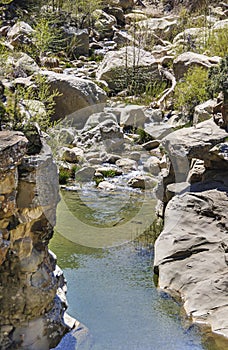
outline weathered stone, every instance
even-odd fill
[[[115,190],[116,186],[113,184],[107,181],[103,181],[99,183],[98,188],[102,190],[108,191],[112,191]]]
[[[195,107],[194,115],[193,119],[193,123],[194,125],[200,122],[202,122],[211,118],[213,114],[213,109],[216,105],[216,100],[209,100]]]
[[[116,18],[113,16],[108,14],[102,10],[98,9],[93,12],[94,17],[98,19],[95,22],[94,26],[97,32],[99,33],[100,39],[109,38],[113,36],[114,30],[113,32],[114,27],[117,23]]]
[[[144,167],[144,170],[149,172],[153,175],[155,175],[155,176],[159,174],[160,170],[160,162],[158,158],[154,156],[151,156],[144,164],[143,169]]]
[[[7,35],[8,39],[12,39],[20,34],[31,35],[35,32],[34,31],[31,26],[27,23],[22,21],[20,21],[13,25],[7,33]]]
[[[153,140],[149,141],[143,144],[142,146],[145,150],[149,151],[156,148],[160,145],[160,141],[156,140]]]
[[[190,69],[188,68],[198,67],[202,67],[206,69],[208,69],[214,65],[218,64],[220,60],[220,57],[211,57],[204,55],[192,52],[185,52],[177,57],[173,62],[173,67],[175,76],[177,80],[181,79],[184,75]]]
[[[228,226],[227,228],[228,213],[227,208],[228,202],[226,193],[227,187],[223,190],[213,189],[209,190],[203,189],[202,183],[200,189],[200,193],[192,188],[192,192],[180,196],[176,196],[168,203],[165,216],[165,224],[164,229],[155,243],[155,270],[159,275],[159,287],[174,294],[179,293],[182,298],[186,312],[194,321],[206,323],[211,325],[213,331],[227,336],[226,312],[227,302],[227,249],[228,245],[227,234]],[[205,182],[205,187],[209,186]]]
[[[120,119],[120,125],[123,126],[130,126],[134,128],[141,127],[143,127],[147,119],[144,112],[143,107],[136,105],[127,105],[121,110]]]
[[[141,21],[138,23],[138,27],[142,30],[141,31],[145,30],[145,34],[149,33],[147,31],[151,32],[164,39],[170,39],[172,35],[173,31],[177,26],[177,18],[172,18],[170,15],[169,17],[155,18],[150,18],[146,20]]]
[[[105,80],[108,84],[110,89],[117,91],[121,91],[128,87],[129,80],[131,75],[134,75],[134,79],[139,83],[146,85],[148,82],[156,80],[160,81],[161,77],[158,70],[158,64],[155,59],[151,54],[151,53],[142,49],[127,46],[116,51],[111,51],[106,54],[103,60],[98,69],[97,74],[97,79],[101,80]],[[126,66],[126,61],[127,63],[127,69]]]
[[[17,57],[15,57],[9,56],[6,62],[6,66],[13,66],[14,68],[14,74],[15,78],[22,77],[24,78],[33,74],[34,73],[39,73],[40,71],[40,69],[35,60],[25,53],[18,53]]]
[[[128,185],[133,188],[147,189],[151,189],[151,188],[155,187],[156,183],[152,178],[153,177],[143,175],[139,175],[137,176],[132,178],[128,181]]]
[[[55,109],[54,119],[62,119],[68,115],[69,123],[83,127],[90,114],[100,111],[100,109],[103,109],[103,104],[106,100],[106,95],[104,91],[91,81],[78,78],[71,75],[63,74],[56,73],[48,71],[44,71],[43,73],[47,78],[50,83],[53,90],[58,90],[61,96],[56,97],[55,102],[56,102]]]
[[[116,161],[116,165],[120,167],[126,171],[129,170],[136,170],[137,168],[137,162],[134,160],[127,158],[122,158]]]
[[[95,168],[90,166],[86,166],[82,168],[75,173],[75,177],[76,181],[83,182],[92,181],[93,178],[96,170],[95,169]]]
[[[60,150],[61,155],[61,159],[64,161],[72,163],[79,163],[83,158],[84,153],[83,150],[77,147],[70,148],[64,147]]]

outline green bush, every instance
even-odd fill
[[[190,115],[190,120],[193,116],[195,106],[205,101],[209,98],[209,94],[207,90],[208,78],[208,71],[201,67],[195,66],[197,67],[190,68],[184,76],[183,81],[178,82],[175,89],[174,96],[174,107],[179,110]]]
[[[63,185],[67,184],[68,181],[70,177],[70,174],[69,170],[66,169],[62,167],[60,167],[59,170],[59,184]]]

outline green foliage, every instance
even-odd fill
[[[66,169],[62,167],[60,167],[59,170],[59,183],[62,185],[68,184],[67,183],[70,177],[70,173],[69,170]]]
[[[224,96],[228,95],[228,54],[226,57],[222,59],[219,65],[210,68],[208,75],[208,79],[207,90],[211,97],[212,98],[213,98],[221,91],[223,92]]]
[[[184,80],[177,83],[174,94],[174,107],[181,111],[185,113],[189,113],[190,117],[194,116],[193,115],[195,106],[205,101],[210,97],[206,89],[208,81],[208,72],[204,68],[196,66],[197,67],[190,68],[184,76]]]
[[[18,87],[13,91],[9,90],[5,93],[7,98],[5,108],[5,112],[2,118],[2,124],[4,124],[5,128],[9,128],[14,130],[18,130],[25,131],[26,128],[30,128],[34,123],[38,123],[40,128],[45,131],[49,127],[51,123],[50,118],[54,111],[55,101],[54,103],[54,98],[60,94],[56,91],[51,91],[50,86],[45,77],[39,74],[35,76],[35,84],[27,88],[22,87]],[[30,114],[29,104],[24,103],[27,101],[32,101],[42,102],[46,110],[42,113],[38,113],[40,112]],[[27,113],[23,113],[20,107],[21,103],[24,107]]]
[[[137,133],[139,135],[139,139],[138,143],[141,144],[145,143],[152,140],[152,138],[149,134],[145,132],[145,130],[141,128],[137,128],[136,134]]]

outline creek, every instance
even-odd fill
[[[152,224],[155,201],[151,192],[142,192],[134,190],[124,191],[120,189],[114,192],[109,192],[98,191],[92,187],[87,187],[74,191],[62,191],[62,198],[57,213],[57,229],[50,245],[51,250],[57,255],[59,266],[63,269],[68,285],[68,292],[67,297],[69,304],[68,313],[86,325],[89,330],[89,335],[85,342],[77,347],[67,335],[56,349],[61,350],[84,350],[89,349],[98,350],[226,350],[220,342],[220,338],[213,337],[209,331],[202,332],[197,326],[191,324],[184,314],[180,305],[165,293],[156,289],[153,277],[153,247],[149,242],[138,238]]]

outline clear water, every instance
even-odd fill
[[[58,257],[58,263],[63,270],[68,283],[68,300],[69,304],[68,313],[86,325],[89,329],[91,335],[88,343],[76,349],[109,350],[218,350],[228,350],[228,344],[220,338],[216,338],[207,332],[202,333],[196,326],[192,326],[181,313],[181,307],[167,295],[157,290],[153,281],[153,250],[139,249],[129,240],[124,244],[114,246],[112,241],[112,246],[99,248],[87,245],[83,246],[64,237],[66,232],[61,234],[56,232],[50,246]],[[72,192],[65,194],[65,199],[72,213],[74,208],[76,208],[81,221],[86,222],[91,235],[98,235],[93,224],[87,224],[99,219],[99,193],[96,197],[97,209],[94,217],[94,212],[87,209],[95,206],[94,201],[89,199],[94,203],[82,205],[81,198],[82,194],[78,195]],[[56,349],[61,350],[72,350],[76,348],[71,340],[66,338]],[[140,203],[139,197],[128,211],[129,222],[136,210],[136,203]],[[80,227],[74,225],[69,234],[73,239],[73,232],[80,231]],[[102,221],[100,230],[104,229],[104,206],[101,212]],[[113,220],[106,217],[107,227]],[[59,217],[63,219],[63,212],[58,211]],[[118,242],[120,238],[117,233],[114,239]],[[154,202],[151,198],[151,211]],[[68,216],[68,227],[71,227]],[[80,232],[76,233],[77,240]],[[90,239],[88,234],[85,241]],[[90,211],[91,217],[87,216]]]

